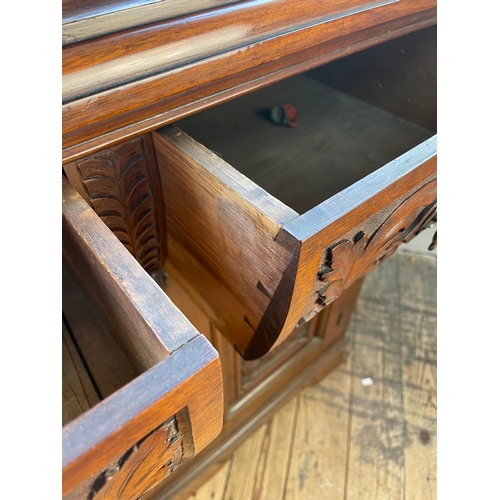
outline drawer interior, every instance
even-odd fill
[[[63,320],[63,441],[63,495],[65,499],[92,498],[98,493],[103,498],[138,498],[178,467],[184,458],[193,456],[215,438],[221,430],[223,410],[222,383],[219,358],[215,350],[174,305],[165,294],[67,180],[62,178]]]
[[[433,27],[380,45],[298,76],[287,79],[211,109],[186,118],[176,123],[181,130],[221,157],[228,163],[269,193],[297,212],[302,214],[418,145],[435,134],[436,108],[436,29]],[[294,128],[275,125],[270,118],[270,108],[286,103],[295,107],[297,114],[297,124]]]
[[[63,427],[136,378],[140,373],[130,361],[125,353],[116,342],[88,298],[86,293],[67,265],[63,264],[62,282],[63,312],[62,355],[62,419]]]
[[[185,288],[203,311],[246,360],[258,358],[285,339],[299,323],[307,321],[356,281],[394,252],[398,245],[413,238],[436,208],[436,28],[429,28],[391,41],[261,89],[186,118],[152,133],[166,218],[168,257],[162,265]],[[289,103],[298,111],[296,127],[277,125],[270,120],[271,108]],[[341,265],[332,267],[332,254]]]
[[[201,310],[246,360],[257,359],[286,338],[298,324],[309,320],[359,278],[390,255],[403,242],[409,241],[434,213],[436,202],[436,28],[428,28],[374,47],[256,91],[194,115],[152,133],[137,137],[64,166],[69,181],[149,274],[163,268],[181,285]],[[270,108],[287,103],[297,108],[297,127],[278,126],[270,121]],[[136,346],[149,361],[158,361],[155,348],[149,343]],[[331,268],[333,254],[343,265]],[[109,254],[110,266],[117,257]]]

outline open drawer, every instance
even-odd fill
[[[287,337],[297,324],[308,320],[356,281],[393,253],[400,244],[408,241],[436,216],[436,31],[435,26],[386,43],[197,114],[152,133],[161,182],[168,232],[168,258],[164,267],[188,290],[211,320],[245,359],[258,358]],[[269,119],[269,109],[284,102],[295,106],[299,121],[295,128],[275,126]]]
[[[81,411],[63,411],[62,449],[63,453],[63,495],[65,499],[99,499],[138,498],[163,479],[186,458],[195,455],[218,435],[222,426],[223,404],[221,368],[218,354],[208,341],[189,322],[76,191],[63,178],[63,259],[74,287],[87,295],[90,310],[102,311],[102,335],[112,334],[129,368],[123,368],[124,385],[108,395],[99,390],[95,368],[101,358],[109,377],[116,379],[115,369],[106,357],[106,342],[111,342],[95,331],[100,320],[91,320],[92,313],[82,312],[79,324],[88,324],[89,336],[82,344],[71,331],[71,320],[63,329],[63,390]],[[93,353],[91,363],[83,346],[85,342]]]

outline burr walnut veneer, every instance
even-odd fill
[[[436,220],[436,5],[432,0],[248,1],[110,1],[98,8],[92,2],[63,1],[63,496],[68,499],[168,498],[185,495],[208,476],[243,438],[304,385],[315,381],[342,360],[345,353],[344,335],[365,275]],[[280,127],[270,121],[270,107],[289,102],[297,109],[297,127]]]

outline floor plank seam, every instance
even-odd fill
[[[292,432],[286,468],[282,499],[282,500],[286,500],[286,491],[287,493],[289,475],[293,453],[297,423],[298,419],[300,402],[301,395],[300,394],[295,397],[296,400],[295,407],[294,419],[292,427]]]
[[[355,329],[356,320],[355,315],[352,319],[352,323],[350,329],[353,333],[352,338],[352,344],[350,374],[349,397],[348,427],[347,435],[346,458],[345,468],[344,491],[343,499],[347,500],[348,485],[349,469],[350,453],[352,433],[352,418],[354,395],[354,377],[356,357],[356,334],[355,336],[356,328]]]
[[[234,457],[235,453],[234,452],[231,456],[229,465],[224,486],[223,491],[221,498],[221,500],[225,500],[228,486],[234,461]]]
[[[398,342],[397,342],[399,349],[398,364],[398,368],[401,378],[401,391],[400,391],[403,422],[402,421],[403,429],[402,458],[403,462],[402,473],[402,482],[401,486],[402,490],[401,500],[406,500],[406,476],[405,443],[407,439],[407,428],[405,416],[406,415],[405,411],[404,396],[405,393],[403,367],[403,350],[402,327],[401,296],[401,286],[400,259],[395,260],[397,273],[397,301],[398,321]]]

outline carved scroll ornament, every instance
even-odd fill
[[[397,207],[379,228],[369,236],[362,229],[352,238],[345,239],[335,242],[324,251],[312,296],[303,319],[307,322],[324,307],[340,296],[340,294],[358,279],[364,276],[384,261],[396,251],[400,244],[408,242],[425,227],[429,222],[435,218],[437,202],[437,182],[434,180],[419,189]]]

